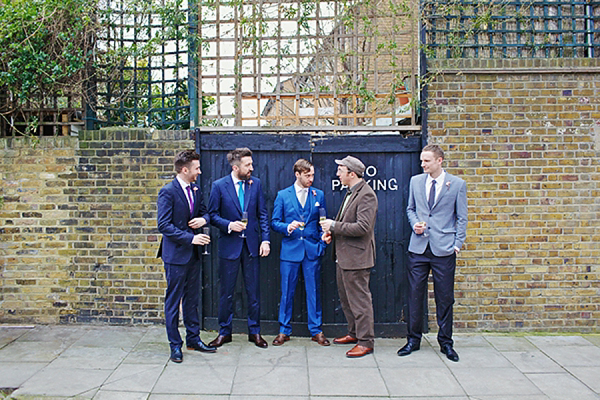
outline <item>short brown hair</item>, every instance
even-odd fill
[[[231,151],[227,154],[227,159],[231,166],[235,165],[239,165],[241,158],[249,156],[252,156],[252,152],[249,148],[245,147],[241,148],[237,148]]]
[[[295,173],[302,173],[309,172],[312,166],[314,165],[309,161],[305,159],[301,158],[296,161],[296,162],[293,167],[294,174]]]
[[[174,162],[175,169],[177,173],[180,173],[183,167],[189,167],[190,163],[194,160],[200,160],[200,155],[193,150],[185,150],[176,155]]]
[[[422,149],[422,152],[429,151],[427,152],[432,152],[436,158],[440,158],[444,159],[444,152],[440,146],[435,144],[429,144]]]

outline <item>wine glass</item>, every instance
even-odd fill
[[[242,212],[242,217],[241,222],[245,225],[243,230],[240,235],[241,238],[245,238],[247,237],[245,234],[245,230],[248,223],[248,212]]]
[[[210,236],[210,227],[203,227],[202,229],[202,233],[206,235]],[[203,255],[208,255],[210,254],[208,248],[208,244],[203,246],[204,248]]]
[[[319,220],[321,221],[325,221],[327,217],[326,214],[326,209],[324,207],[320,207],[319,210]]]
[[[425,221],[422,221],[418,223],[423,226],[424,230],[423,235],[422,233],[423,237],[429,237],[429,234],[427,230],[427,225]]]

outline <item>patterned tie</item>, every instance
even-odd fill
[[[186,187],[189,201],[190,211],[192,214],[194,207],[194,203],[193,198],[191,192],[191,185],[189,185]]]
[[[431,186],[428,202],[429,208],[432,209],[435,202],[436,190],[436,182],[437,181],[433,180]]]
[[[238,182],[239,186],[238,196],[240,203],[240,205],[243,212],[244,210],[244,184],[243,180]]]

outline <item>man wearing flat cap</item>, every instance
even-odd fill
[[[348,323],[348,335],[334,339],[334,344],[356,344],[345,355],[350,358],[362,357],[373,352],[374,346],[374,318],[371,292],[369,286],[371,268],[375,265],[375,242],[374,231],[378,202],[375,192],[363,179],[365,165],[358,159],[352,156],[348,156],[340,160],[334,160],[338,164],[337,175],[341,182],[348,190],[335,219],[320,222],[324,232],[322,239],[329,244],[333,239],[333,256],[336,262],[336,277],[341,305]]]

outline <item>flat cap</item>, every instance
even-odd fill
[[[363,175],[364,172],[366,168],[365,165],[357,158],[349,155],[343,158],[344,159],[338,160],[336,158],[335,162],[339,165],[347,166],[348,170],[352,171],[361,175]]]

